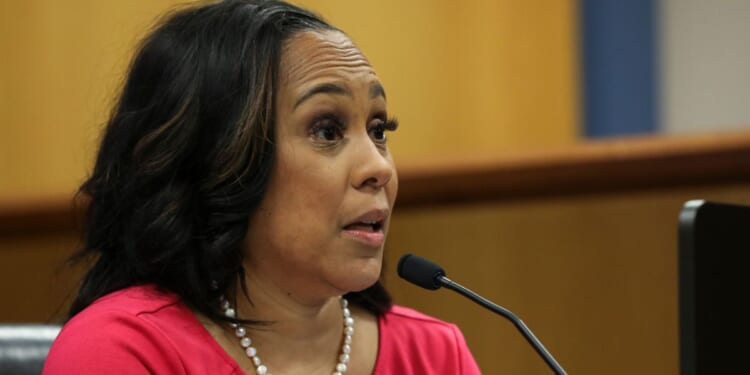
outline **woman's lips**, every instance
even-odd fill
[[[381,228],[379,229],[375,229],[371,227],[364,226],[352,225],[344,228],[344,232],[351,237],[356,240],[369,246],[375,247],[379,247],[383,245],[385,240],[385,236]]]
[[[360,215],[349,224],[343,227],[344,232],[354,239],[366,245],[373,247],[380,247],[384,244],[385,236],[383,229],[385,221],[389,213],[388,209],[373,209],[361,215]]]

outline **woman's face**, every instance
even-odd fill
[[[345,35],[336,31],[301,32],[286,43],[282,53],[275,113],[276,159],[266,194],[259,208],[251,217],[248,237],[247,268],[248,276],[258,281],[269,283],[266,287],[277,287],[287,294],[298,294],[302,297],[322,297],[365,289],[377,281],[380,274],[385,237],[396,196],[398,183],[394,163],[386,145],[386,131],[396,126],[388,120],[385,94],[376,74],[366,59]]]

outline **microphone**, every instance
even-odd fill
[[[520,318],[508,310],[490,301],[446,277],[445,272],[440,266],[429,260],[419,256],[408,253],[400,258],[397,268],[398,275],[402,278],[412,283],[429,290],[436,290],[443,286],[447,288],[455,291],[482,306],[510,320],[554,372],[556,375],[568,375],[560,365],[547,350]]]

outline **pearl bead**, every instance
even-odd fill
[[[227,308],[225,311],[225,316],[229,317],[230,318],[234,318],[235,316],[235,310],[231,308]]]
[[[341,354],[339,358],[340,363],[345,363],[343,364],[349,363],[350,359],[350,358],[349,354],[343,353],[345,354]]]
[[[244,348],[248,348],[251,344],[251,342],[250,338],[246,337],[243,337],[240,341],[241,346]]]
[[[345,334],[348,336],[352,335],[354,331],[354,328],[350,326],[346,326],[344,330]]]
[[[247,356],[251,358],[256,356],[257,352],[256,348],[255,348],[251,346],[249,347],[247,347],[245,351]]]
[[[235,332],[235,335],[239,338],[241,338],[245,336],[246,335],[246,331],[244,327],[238,327]]]
[[[342,352],[345,354],[350,354],[351,350],[351,346],[348,344],[344,344],[342,348]]]
[[[354,322],[353,318],[349,317],[346,317],[344,322],[345,326],[349,327],[353,326]]]
[[[259,365],[256,369],[257,374],[260,375],[266,375],[267,373],[267,369],[265,365]]]
[[[337,371],[342,373],[346,371],[347,369],[347,365],[342,363],[338,363],[340,364],[337,364],[336,369]]]
[[[253,362],[255,366],[261,366],[261,361],[259,357],[258,356],[254,356],[252,359]]]

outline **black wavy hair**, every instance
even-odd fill
[[[84,278],[69,312],[69,319],[105,294],[134,285],[154,284],[161,289],[177,294],[188,306],[213,319],[227,320],[220,312],[220,295],[235,296],[238,284],[247,298],[243,260],[243,245],[250,216],[263,198],[274,161],[274,98],[278,84],[278,71],[283,43],[296,33],[311,30],[337,30],[312,12],[278,1],[229,0],[182,9],[168,15],[142,42],[132,61],[119,99],[112,111],[103,135],[92,174],[81,186],[78,192],[88,203],[83,230],[83,246],[72,260],[90,259],[93,263]],[[391,298],[379,280],[367,290],[347,294],[350,300],[379,315],[391,307]]]

